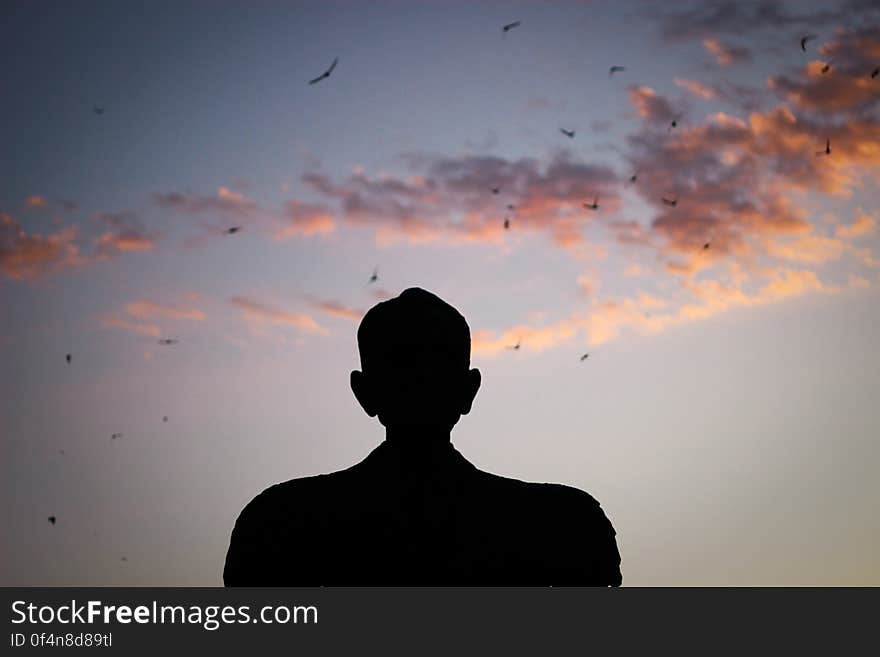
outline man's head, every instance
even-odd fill
[[[409,288],[395,298],[376,304],[363,318],[358,330],[358,342],[362,370],[351,372],[351,387],[356,397],[369,416],[377,416],[385,427],[394,429],[425,428],[451,430],[462,414],[468,413],[480,385],[480,372],[470,368],[470,332],[464,317],[454,308],[433,294],[419,288]]]

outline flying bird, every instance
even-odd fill
[[[122,437],[124,435],[121,433],[113,433],[111,436],[111,441]]]
[[[561,128],[560,127],[560,132],[566,136],[573,139],[575,136],[575,131],[573,130],[568,130]]]
[[[377,281],[378,281],[378,268],[375,268],[372,274],[367,283],[367,285],[369,285]]]
[[[66,454],[65,450],[61,449],[60,448],[59,452],[61,456],[66,456]]]
[[[627,70],[625,66],[616,66],[616,65],[610,67],[608,75],[610,79],[615,73],[619,72],[623,72]]]
[[[638,177],[638,170],[633,173],[629,179],[629,184],[633,184],[637,181]]]
[[[242,227],[238,226],[234,226],[224,230],[224,234],[231,235],[236,233],[240,231]]]
[[[516,206],[513,204],[507,204],[506,209],[511,212],[513,212],[516,210]]]
[[[814,39],[818,38],[817,35],[812,34],[808,34],[801,38],[800,42],[802,50],[806,53],[806,43]]]
[[[122,562],[127,562],[127,558],[124,556],[122,556],[121,559]]]
[[[504,25],[502,28],[503,33],[506,33],[510,31],[510,30],[520,26],[522,22],[518,20],[511,23]]]
[[[491,189],[492,193],[496,195],[500,193],[500,188],[498,187],[492,187]]]
[[[870,77],[872,79],[877,78],[880,73],[880,67],[876,68],[871,72]]]
[[[510,221],[508,217],[506,217],[505,216],[503,225],[505,230],[509,230],[510,228]]]
[[[821,70],[821,73],[824,74],[828,73],[830,71],[832,62],[833,62],[833,59],[825,63]]]
[[[519,350],[521,346],[521,340],[518,340],[516,344],[507,346],[507,349],[515,350]]]
[[[678,202],[678,201],[677,197],[673,199],[667,199],[666,197],[662,197],[662,202],[667,205],[671,207],[676,207]]]
[[[54,516],[49,516],[48,518],[48,522],[52,525],[54,526],[56,523],[56,517]]]
[[[702,248],[704,249],[702,250],[708,250],[710,247],[710,243],[708,242],[704,244]]]
[[[168,422],[168,418],[167,416],[163,416],[162,421],[164,422]]]
[[[677,114],[672,120],[668,129],[669,130],[673,129],[677,127],[678,123],[682,116],[681,114]]]
[[[179,342],[177,339],[173,339],[167,338],[165,339],[161,339],[157,340],[158,344],[168,346],[176,344]]]
[[[588,359],[589,355],[590,354],[586,353],[582,355],[579,360],[582,362]]]
[[[831,154],[830,143],[830,139],[826,139],[826,145],[824,150],[815,152],[816,156],[829,155]]]
[[[93,113],[97,115],[102,115],[105,111],[103,107],[100,107],[97,106],[93,107]]]
[[[338,64],[338,58],[334,58],[334,59],[329,68],[323,73],[317,77],[309,81],[309,84],[312,85],[319,82],[324,79],[329,77]]]
[[[66,353],[66,361],[69,365],[71,363],[72,359],[72,354],[68,353],[67,355]]]
[[[585,203],[582,204],[585,209],[597,210],[599,207],[598,200],[598,196],[597,194],[594,198],[593,202],[591,204]]]

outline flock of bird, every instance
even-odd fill
[[[338,66],[340,58],[336,57],[324,72],[308,81],[308,85],[315,85],[329,78]],[[511,217],[517,207],[512,204],[507,204],[503,224],[504,230],[511,230]],[[599,198],[598,194],[593,197],[592,202],[582,202],[583,208],[592,211],[600,210]],[[803,52],[807,52],[807,44],[819,37],[815,34],[806,34],[800,40],[800,46]],[[663,195],[660,202],[671,208],[677,208],[679,201],[677,196],[667,197]],[[614,65],[608,69],[608,77],[611,78],[628,70],[626,66]],[[506,34],[522,25],[521,21],[517,20],[502,26],[502,35]],[[826,140],[824,149],[815,152],[815,156],[830,156],[832,152],[829,138]],[[671,120],[667,128],[669,132],[677,127],[683,115],[678,113]],[[161,338],[157,340],[159,345],[170,346],[177,344],[179,340],[172,338]],[[559,127],[559,133],[572,140],[576,137],[576,131]],[[375,283],[379,280],[379,270],[375,267],[365,286]],[[226,235],[234,235],[242,230],[242,226],[232,226],[222,231]],[[833,58],[824,63],[820,70],[823,75],[831,72]],[[634,171],[628,180],[628,184],[636,184],[640,171]],[[519,339],[516,344],[506,346],[508,350],[519,351],[523,341]],[[105,113],[105,107],[96,105],[93,109],[94,114],[100,116]],[[876,79],[880,73],[880,66],[869,73],[870,79]],[[114,441],[123,437],[123,432],[111,433],[110,441]],[[56,525],[57,518],[54,514],[46,518],[51,525]],[[499,195],[502,190],[496,186],[489,189],[493,195]],[[583,353],[579,358],[580,363],[589,359],[590,353]],[[68,364],[72,364],[73,354],[67,353],[65,359]],[[710,242],[705,242],[701,248],[707,251],[710,247]],[[168,416],[162,416],[162,422],[168,422]],[[124,555],[120,561],[128,561]],[[62,456],[66,454],[63,450],[59,450]]]

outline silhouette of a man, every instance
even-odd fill
[[[451,430],[463,414],[468,414],[481,382],[480,371],[470,368],[470,331],[464,318],[454,308],[426,290],[411,287],[396,298],[378,304],[365,315],[357,332],[362,371],[352,371],[350,382],[355,396],[370,418],[377,416],[386,429],[386,439],[359,464],[338,472],[291,480],[268,488],[246,506],[235,524],[225,564],[224,583],[229,586],[422,585],[583,585],[616,586],[621,583],[620,560],[613,527],[595,499],[581,490],[557,484],[528,483],[479,471],[451,445]]]

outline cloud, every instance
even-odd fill
[[[318,310],[333,317],[344,319],[358,324],[366,312],[362,310],[348,307],[335,301],[328,300],[310,299],[311,305]]]
[[[751,50],[745,47],[731,44],[723,42],[715,38],[708,38],[703,40],[703,46],[715,59],[720,66],[726,67],[736,63],[740,63],[750,61],[751,57]]]
[[[95,238],[98,258],[112,257],[116,251],[150,251],[156,246],[157,237],[155,233],[147,231],[141,226],[133,212],[123,212],[111,213],[106,212],[95,215],[97,220],[110,228]]]
[[[146,300],[141,300],[128,303],[125,307],[126,313],[134,317],[141,319],[163,318],[175,320],[202,321],[206,319],[205,313],[200,309],[174,305],[162,304]]]
[[[831,41],[820,48],[822,60],[809,62],[796,76],[782,75],[771,77],[768,81],[769,87],[785,100],[801,109],[819,113],[848,111],[862,114],[880,106],[880,94],[878,90],[878,79],[870,79],[870,72],[880,63],[880,26],[875,25],[841,32]],[[821,72],[825,62],[831,61],[832,68],[826,75]]]
[[[25,206],[28,208],[45,208],[47,204],[46,200],[41,196],[38,195],[28,196],[25,202]]]
[[[509,161],[498,157],[468,155],[453,157],[412,154],[403,156],[408,168],[417,174],[403,177],[388,175],[370,176],[359,170],[339,183],[320,173],[308,172],[302,180],[311,191],[339,207],[338,213],[349,226],[373,229],[378,244],[386,245],[401,241],[413,244],[442,243],[454,245],[472,243],[501,243],[505,238],[503,219],[506,203],[514,204],[517,230],[547,232],[558,245],[568,248],[584,245],[582,230],[588,219],[581,204],[599,194],[606,211],[612,211],[621,204],[616,189],[617,177],[610,167],[577,162],[567,152],[559,152],[544,166],[529,158]],[[494,187],[504,189],[503,201],[489,191]]]
[[[285,220],[281,227],[276,230],[275,238],[280,240],[296,236],[303,236],[324,235],[333,232],[337,226],[335,216],[331,209],[324,205],[318,204],[310,204],[292,200],[285,205]]]
[[[290,326],[304,333],[311,334],[328,334],[327,330],[321,326],[308,314],[284,311],[242,296],[235,296],[228,299],[231,304],[241,310],[244,318],[247,322],[257,325],[263,325],[267,324],[274,325]]]
[[[675,78],[674,81],[677,86],[684,89],[699,98],[707,101],[715,99],[717,96],[717,92],[713,89],[696,81],[680,78]]]
[[[783,3],[776,0],[717,0],[698,3],[687,8],[670,11],[653,9],[649,10],[657,22],[662,38],[671,41],[711,37],[722,35],[742,35],[761,30],[774,30],[795,29],[809,26],[835,24],[846,20],[867,22],[878,16],[878,6],[871,0],[853,0],[841,3],[836,8],[801,12],[789,10]],[[798,44],[792,39],[792,50]]]
[[[220,185],[216,196],[201,196],[177,192],[159,193],[153,195],[154,202],[160,207],[182,213],[195,215],[204,214],[220,215],[240,219],[253,217],[258,211],[258,205],[252,200],[247,198],[242,194]]]
[[[102,325],[106,328],[118,329],[127,331],[146,336],[158,338],[161,334],[161,330],[158,326],[150,324],[141,324],[124,318],[114,317],[105,317],[101,319]]]
[[[872,217],[861,211],[852,224],[838,226],[836,229],[837,236],[843,239],[851,239],[864,236],[874,232],[878,222]]]
[[[82,256],[76,243],[78,232],[76,228],[72,226],[48,235],[28,234],[21,225],[8,214],[0,213],[0,272],[15,280],[30,280],[55,271],[84,264],[89,260]]]

